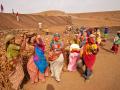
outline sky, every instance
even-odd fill
[[[57,10],[64,11],[70,13],[76,13],[91,12],[109,11],[120,10],[120,0],[0,0],[0,3],[2,3],[4,7],[4,11],[7,12],[12,12],[12,8],[15,10],[13,11],[17,11],[21,13],[36,13],[44,11],[53,10]]]

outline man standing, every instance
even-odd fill
[[[16,14],[14,12],[14,9],[12,9],[12,14]]]
[[[1,3],[1,13],[3,13],[4,9],[3,5]]]

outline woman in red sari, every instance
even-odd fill
[[[83,61],[86,67],[85,72],[84,70],[83,76],[85,79],[85,80],[89,79],[92,74],[93,66],[95,62],[96,58],[96,55],[98,51],[98,47],[97,44],[95,44],[94,38],[90,36],[88,39],[88,41],[84,47],[83,50]]]

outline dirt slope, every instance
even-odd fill
[[[73,23],[81,26],[120,26],[120,11],[110,11],[108,12],[103,12],[89,13],[78,13],[68,14],[72,16]]]
[[[38,28],[38,23],[41,22],[43,23],[44,27],[56,26],[61,25],[66,25],[67,23],[67,19],[66,21],[67,17],[65,16],[48,16],[34,15],[31,14],[27,15],[21,14],[19,15],[20,21],[21,22],[17,22],[16,17],[15,15],[11,14],[0,14],[0,29],[4,29],[17,28]]]
[[[12,14],[6,14],[8,13],[1,14],[0,12],[0,29],[4,29],[17,28],[38,28],[38,23],[41,22],[43,23],[44,27],[49,28],[55,26],[62,26],[68,24],[68,23],[70,19],[69,20],[70,16],[69,18],[70,15],[72,19],[72,23],[75,25],[84,26],[82,25],[87,26],[120,26],[120,11],[109,12],[105,12],[89,13],[74,13],[68,14],[64,12],[60,11],[45,11],[47,12],[38,13],[37,15],[29,14],[21,14],[19,15],[20,19],[20,22],[17,22],[16,20],[16,16]]]
[[[49,10],[51,11],[46,11],[38,13],[34,13],[34,15],[38,15],[49,16],[67,16],[67,13],[63,12],[64,11],[54,10]]]

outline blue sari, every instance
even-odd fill
[[[44,55],[44,51],[40,48],[39,47],[37,44],[35,47],[35,54],[33,59],[34,59],[35,64],[41,73],[44,73],[46,69],[48,66],[47,60],[46,59]]]

